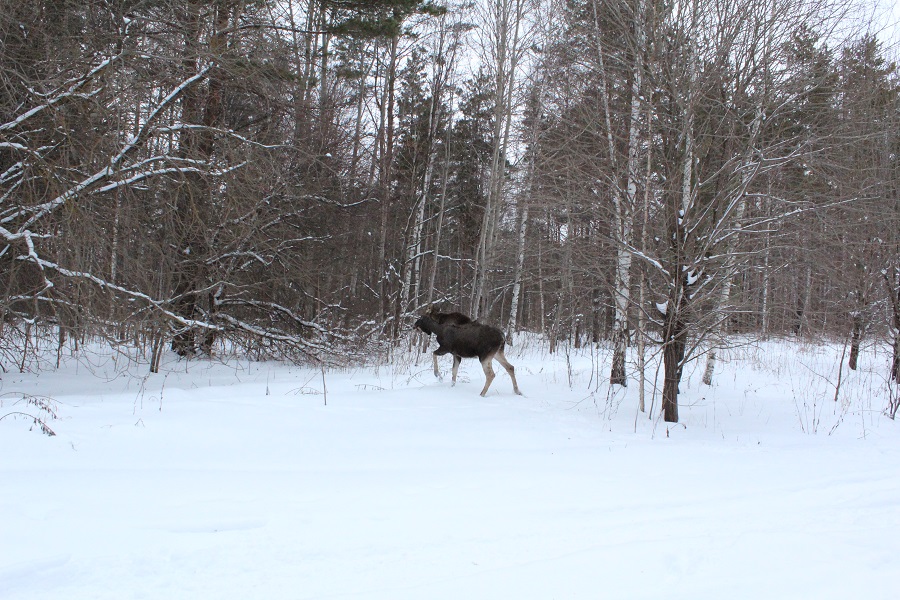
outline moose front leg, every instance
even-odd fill
[[[439,371],[438,362],[438,357],[437,352],[433,353],[433,366],[434,374],[436,378],[441,379],[441,376]]]
[[[457,377],[458,369],[461,361],[461,357],[454,355],[453,359],[454,359],[452,371],[452,386],[455,386]]]

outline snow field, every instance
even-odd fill
[[[508,350],[525,397],[515,396],[501,368],[486,398],[478,397],[484,378],[477,361],[463,361],[458,386],[449,386],[449,358],[440,361],[445,381],[434,380],[430,355],[397,354],[389,364],[325,372],[313,369],[242,360],[180,362],[171,356],[160,375],[98,351],[80,363],[70,358],[60,370],[3,374],[1,417],[24,394],[47,396],[55,401],[60,419],[47,422],[57,436],[44,436],[22,419],[0,420],[0,594],[4,599],[207,598],[211,599],[708,598],[894,598],[900,568],[900,442],[896,424],[882,416],[886,351],[868,347],[860,372],[842,371],[837,403],[834,399],[841,348],[772,342],[724,352],[713,387],[699,384],[702,364],[685,370],[680,425],[669,425],[636,412],[637,383],[614,395],[601,384],[609,366],[605,351],[569,350],[550,355],[535,340],[523,340]]]

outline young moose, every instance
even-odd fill
[[[433,354],[435,375],[438,377],[437,357],[450,353],[454,358],[452,373],[452,381],[455,386],[459,365],[462,358],[479,357],[487,380],[480,396],[485,396],[495,376],[492,366],[492,360],[496,358],[510,375],[515,393],[521,395],[516,379],[513,365],[506,360],[503,350],[505,343],[502,331],[494,327],[471,321],[459,313],[442,314],[429,312],[416,321],[414,327],[429,335],[434,333],[440,346]]]

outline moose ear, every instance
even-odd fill
[[[431,315],[435,314],[435,307],[432,305],[428,307],[429,308],[425,311],[425,315],[431,316]]]

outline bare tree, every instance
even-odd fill
[[[499,224],[507,172],[506,163],[510,148],[513,116],[518,100],[517,94],[520,84],[518,74],[524,55],[528,51],[531,29],[525,18],[531,9],[530,0],[487,0],[479,12],[482,25],[482,59],[491,73],[495,92],[493,114],[492,152],[487,185],[488,193],[481,226],[475,260],[475,276],[472,288],[471,311],[475,319],[485,310],[488,275],[492,267],[495,239]]]
[[[616,252],[615,281],[613,290],[615,307],[613,334],[613,356],[609,383],[615,385],[627,385],[625,357],[629,334],[628,317],[631,300],[631,270],[634,241],[634,221],[640,173],[641,147],[647,143],[641,138],[642,130],[641,123],[644,62],[647,41],[646,28],[646,4],[644,0],[618,5],[593,0],[592,5],[597,61],[600,77],[604,124],[612,173],[610,178],[613,212],[613,225],[612,230]],[[624,156],[620,158],[613,122],[619,117],[612,114],[612,98],[614,83],[607,68],[610,54],[625,67],[620,67],[630,81],[627,119],[628,125]],[[604,32],[607,27],[624,29],[627,33],[621,38]],[[609,49],[607,40],[622,40],[623,46]]]

